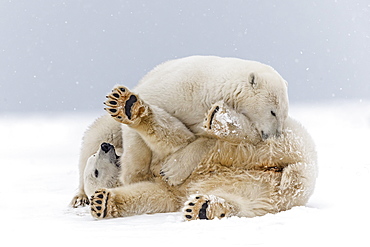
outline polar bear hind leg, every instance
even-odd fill
[[[91,198],[91,214],[95,219],[126,217],[135,215],[173,212],[177,211],[182,207],[178,199],[178,195],[176,195],[168,189],[168,186],[162,183],[157,183],[145,181],[120,187],[109,189],[103,189],[97,190]]]

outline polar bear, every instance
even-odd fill
[[[208,138],[213,145],[207,154],[182,184],[171,186],[161,179],[160,169],[152,167],[153,181],[144,181],[115,188],[97,190],[91,200],[91,215],[97,219],[132,216],[137,214],[170,212],[182,210],[185,220],[224,218],[233,216],[246,217],[262,216],[268,213],[276,213],[297,206],[305,205],[313,191],[317,174],[317,158],[314,144],[309,134],[298,122],[288,117],[285,123],[280,136],[271,137],[267,140],[256,143],[254,138],[261,138],[257,130],[249,124],[247,118],[222,102],[218,102],[211,107],[203,125],[207,133],[216,138]],[[162,164],[151,164],[156,167]],[[248,138],[252,135],[252,141]]]
[[[258,62],[232,58],[223,58],[212,56],[193,56],[166,62],[158,66],[146,75],[132,92],[124,87],[116,87],[105,102],[107,111],[113,118],[109,119],[105,116],[97,120],[90,128],[99,131],[86,131],[82,146],[79,165],[80,169],[80,182],[79,191],[72,201],[73,206],[83,205],[88,202],[84,189],[82,175],[87,159],[96,151],[102,141],[111,142],[112,132],[122,132],[122,144],[124,149],[121,159],[122,168],[121,175],[122,184],[127,184],[152,180],[151,164],[162,163],[162,174],[170,185],[179,185],[187,178],[209,150],[209,139],[214,137],[203,128],[204,115],[215,102],[223,102],[242,115],[255,129],[260,139],[264,140],[281,134],[284,123],[288,115],[287,83],[273,68]],[[175,164],[181,164],[182,170],[175,169],[181,167]]]

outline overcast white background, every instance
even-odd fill
[[[140,1],[51,1],[47,0],[13,1],[0,0],[0,114],[27,112],[102,111],[105,94],[118,82],[133,88],[142,76],[156,65],[167,60],[197,54],[208,55],[231,56],[260,61],[274,67],[289,83],[290,102],[317,102],[347,99],[363,100],[370,98],[370,2],[365,0],[287,1],[245,1],[240,0],[216,1],[184,1],[174,0]]]

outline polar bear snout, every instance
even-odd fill
[[[98,152],[98,160],[99,162],[104,160],[105,159],[106,159],[110,162],[108,163],[114,164],[118,167],[120,167],[120,163],[119,158],[121,157],[117,155],[116,152],[114,145],[105,142],[101,144],[100,149]]]
[[[271,137],[275,137],[277,138],[281,136],[282,132],[278,130],[276,130],[273,134],[266,132],[262,130],[261,132],[261,136],[262,140],[266,140],[270,138]]]
[[[263,131],[261,131],[261,136],[263,140],[264,140],[268,139],[270,135],[267,133]]]
[[[105,143],[105,142],[101,144],[101,150],[105,152],[106,153],[108,153],[113,147],[114,149],[113,145],[112,145],[108,143]]]

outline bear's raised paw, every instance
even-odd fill
[[[215,218],[219,218],[219,219],[232,216],[233,207],[229,204],[223,199],[212,195],[191,195],[189,199],[185,204],[182,211],[184,216],[184,219],[188,221],[200,219],[211,220]]]
[[[111,93],[106,96],[107,100],[103,103],[108,107],[104,108],[116,121],[121,123],[128,124],[136,124],[140,121],[141,117],[146,116],[148,111],[147,108],[148,108],[138,96],[132,92],[127,88],[123,86],[118,86],[113,89]]]

